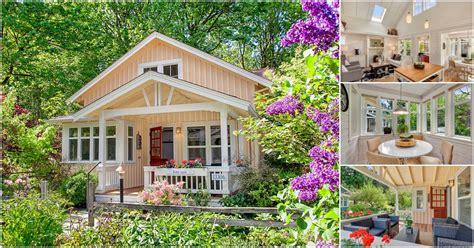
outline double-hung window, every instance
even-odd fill
[[[381,98],[380,102],[382,111],[382,127],[385,128],[392,128],[392,117],[393,105],[393,101],[394,100],[390,99]]]
[[[81,152],[81,156],[80,160],[83,161],[89,161],[90,159],[90,142],[91,144],[90,135],[91,137],[90,131],[90,127],[82,127],[80,128],[81,132],[80,139]]]
[[[407,56],[410,56],[411,54],[411,39],[403,39],[399,40],[399,48],[400,54]]]
[[[134,128],[131,126],[127,126],[127,161],[131,162],[132,161],[134,160]]]
[[[446,125],[445,124],[445,98],[444,94],[439,96],[436,98],[436,109],[435,114],[436,112],[436,118],[437,130],[436,128],[437,133],[441,133],[444,134]]]
[[[415,192],[414,196],[415,210],[425,210],[425,190],[423,189],[416,189]]]
[[[363,112],[365,116],[364,125],[364,132],[368,134],[375,134],[376,130],[376,126],[377,104],[377,97],[364,95],[363,98]]]
[[[418,128],[419,112],[419,103],[411,102],[410,103],[410,127],[409,127],[411,132],[415,132],[419,130]]]
[[[431,132],[431,100],[428,100],[423,103],[425,116],[424,125],[424,131],[427,132]]]
[[[107,126],[106,129],[106,160],[109,161],[115,161],[116,159],[116,127],[114,126]]]
[[[222,155],[221,148],[222,144],[221,135],[221,130],[220,126],[212,126],[210,127],[211,135],[211,150],[212,164],[222,164]],[[228,156],[228,160],[230,166],[231,158],[231,153],[230,132],[230,126],[228,126],[227,129],[227,138]]]
[[[99,159],[99,127],[94,127],[92,128],[93,142],[93,159],[94,161],[98,161]]]
[[[192,127],[188,127],[187,130],[187,137],[188,155],[188,159],[192,160],[195,159],[201,159],[203,164],[207,163],[206,162],[206,127],[204,126],[196,126]]]
[[[70,161],[77,161],[78,159],[78,128],[69,128],[68,137],[68,152],[69,150],[68,159]]]
[[[471,96],[471,90],[472,90],[470,85],[465,85],[452,91],[454,102],[454,135],[457,136],[470,137],[471,133]]]

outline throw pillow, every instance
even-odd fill
[[[346,66],[350,66],[350,63],[348,59],[347,58],[344,62],[345,67]]]
[[[348,72],[348,71],[347,67],[343,65],[341,69],[342,72]]]
[[[394,58],[398,55],[397,54],[393,54],[392,59],[396,59]]]

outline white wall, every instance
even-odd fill
[[[440,2],[439,0],[436,6],[413,17],[410,24],[406,23],[405,15],[401,18],[396,27],[400,38],[411,38],[413,48],[417,47],[416,44],[416,37],[422,35],[430,35],[430,63],[442,64],[441,56],[442,52],[442,47],[441,34],[449,32],[467,29],[470,29],[473,23],[472,18],[472,5],[470,1],[460,2],[451,1],[447,2]],[[413,14],[413,9],[412,4],[409,4],[405,13],[409,11]],[[418,52],[416,49],[412,51],[412,57],[415,61]],[[424,28],[425,19],[429,21],[430,27],[427,29]]]
[[[362,67],[367,67],[366,57],[367,47],[367,35],[359,34],[343,34],[344,40],[345,41],[344,45],[348,47],[348,51],[343,52],[349,60],[352,61],[357,61],[357,59]],[[355,55],[355,49],[359,49],[359,55]]]
[[[351,33],[367,34],[376,35],[387,35],[388,29],[389,28],[385,27],[382,23],[379,23],[362,19],[352,17],[344,16],[343,15],[342,20],[346,22],[346,32]]]

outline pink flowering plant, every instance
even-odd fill
[[[9,196],[24,197],[28,195],[32,188],[31,187],[30,181],[27,175],[17,175],[15,179],[12,180],[8,179],[3,180],[3,187],[2,187],[4,195]],[[14,176],[9,177],[14,179]]]
[[[183,197],[178,191],[183,188],[184,182],[179,182],[176,184],[170,184],[166,181],[156,181],[151,185],[146,188],[142,193],[143,201],[148,204],[157,205],[181,205]]]
[[[297,54],[290,63],[282,65],[274,75],[267,75],[273,80],[273,86],[270,92],[256,95],[257,118],[251,117],[243,119],[244,128],[241,132],[250,140],[257,140],[268,157],[286,166],[296,166],[301,168],[301,175],[293,179],[287,189],[279,193],[277,197],[280,202],[278,206],[281,218],[289,223],[292,219],[292,215],[285,210],[289,208],[299,208],[304,214],[296,219],[297,229],[294,234],[315,244],[322,242],[335,245],[338,241],[339,221],[339,159],[338,155],[339,137],[339,94],[338,75],[339,63],[337,58],[338,24],[338,1],[314,0],[310,1],[302,0],[302,9],[308,12],[309,17],[294,24],[282,42],[283,47],[295,44],[312,46],[312,48],[303,52],[303,56]],[[302,50],[298,47],[297,52]]]
[[[180,165],[176,160],[173,159],[166,161],[165,166],[167,168],[203,168],[204,166],[200,157],[195,159],[191,160],[182,160]]]

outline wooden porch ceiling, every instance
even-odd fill
[[[373,172],[377,176],[388,182],[397,188],[415,186],[424,186],[428,185],[435,186],[446,186],[449,180],[454,179],[456,172],[459,168],[458,166],[373,166],[368,170]]]

